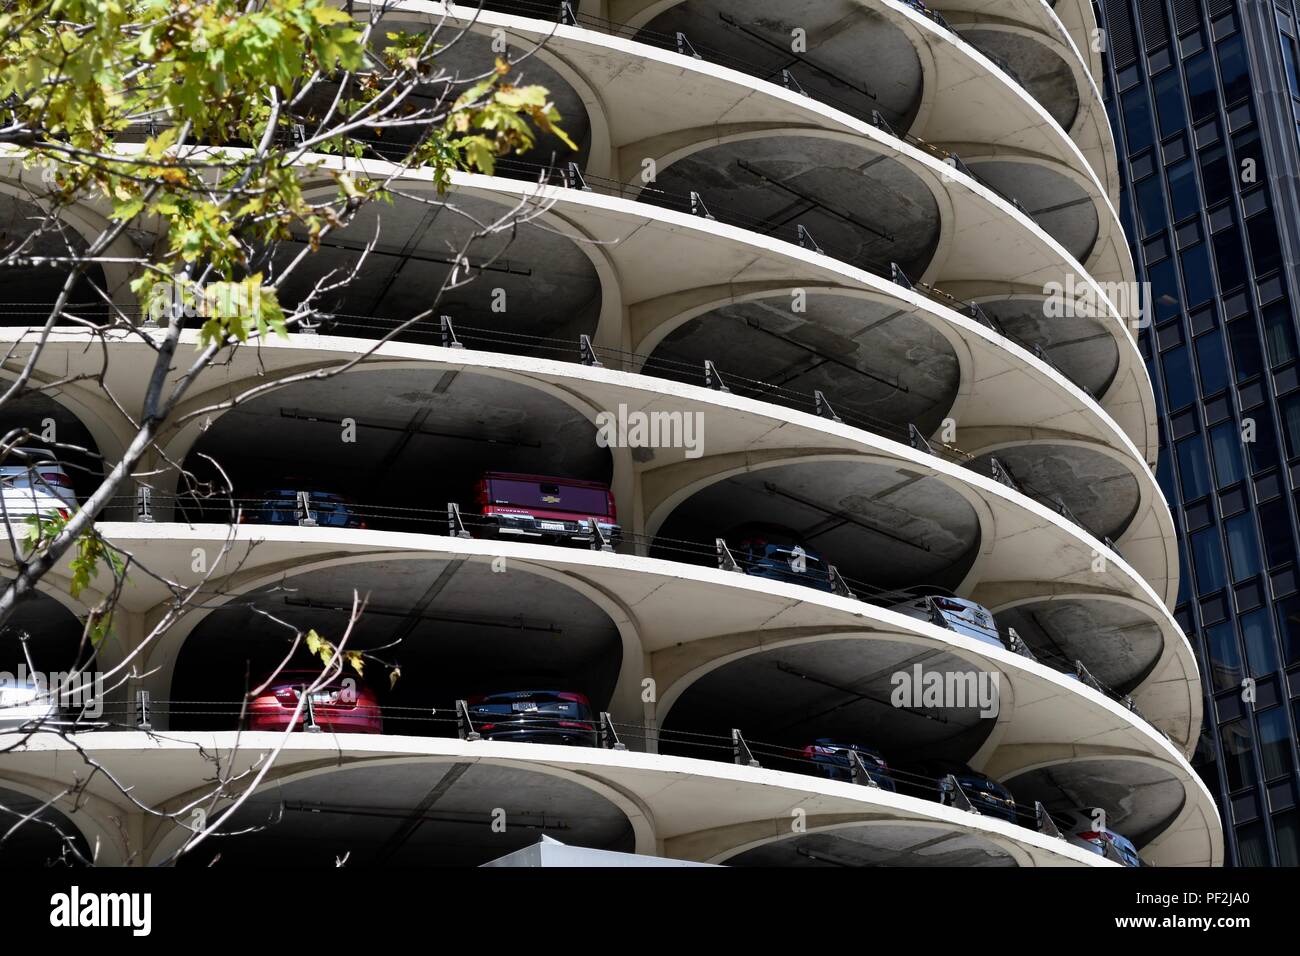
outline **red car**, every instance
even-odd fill
[[[544,476],[489,471],[477,483],[475,497],[477,518],[471,530],[481,536],[515,537],[561,543],[589,543],[593,540],[589,521],[594,519],[606,541],[612,544],[620,534],[614,498],[607,485],[601,483]]]
[[[323,732],[381,734],[383,730],[378,701],[373,691],[358,679],[342,675],[312,693],[311,709],[317,725]],[[301,692],[320,677],[320,671],[282,671],[274,680],[250,705],[248,713],[248,729],[255,731],[282,731],[289,727]],[[294,730],[303,730],[307,725],[307,706],[305,705]]]

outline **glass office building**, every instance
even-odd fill
[[[1300,861],[1300,809],[1297,802],[1297,728],[1300,724],[1300,569],[1296,561],[1300,509],[1300,351],[1297,346],[1297,310],[1300,306],[1300,75],[1300,10],[1293,0],[1102,0],[1095,5],[1104,64],[1104,94],[1119,150],[1123,217],[1139,273],[1150,285],[1150,323],[1139,336],[1161,408],[1159,482],[1176,514],[1183,570],[1176,616],[1198,650],[1204,679],[1205,719],[1194,765],[1221,800],[1228,860],[1237,865],[1297,865]]]

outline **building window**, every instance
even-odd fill
[[[1217,112],[1218,102],[1216,79],[1213,65],[1208,51],[1203,51],[1185,61],[1186,82],[1193,124],[1212,116]]]
[[[1243,867],[1265,867],[1269,865],[1269,855],[1263,827],[1261,823],[1256,822],[1237,829],[1237,865]]]
[[[1284,707],[1275,707],[1257,714],[1261,762],[1265,780],[1272,780],[1290,775],[1293,767],[1290,736],[1286,711]]]
[[[1202,242],[1180,252],[1180,262],[1186,293],[1186,307],[1191,309],[1213,298],[1215,293],[1212,272],[1209,264],[1207,248]]]
[[[1278,855],[1278,865],[1282,867],[1300,867],[1300,811],[1290,810],[1273,817],[1274,839]]]
[[[1279,408],[1288,459],[1300,458],[1300,393],[1295,393],[1279,401]]]
[[[1247,444],[1252,473],[1258,473],[1278,465],[1279,461],[1277,451],[1276,436],[1271,411],[1267,406],[1261,406],[1243,414],[1243,426],[1249,420],[1254,426],[1254,441]]]
[[[1243,676],[1241,662],[1232,627],[1231,622],[1225,622],[1205,629],[1206,646],[1209,657],[1212,682],[1215,691],[1221,691],[1240,687]]]
[[[1217,528],[1211,527],[1191,535],[1191,545],[1193,564],[1196,577],[1198,594],[1203,596],[1223,588],[1227,584],[1223,558],[1223,549]]]
[[[1191,501],[1207,495],[1210,489],[1207,461],[1204,443],[1198,434],[1178,441],[1176,449],[1183,501]]]
[[[1221,42],[1217,45],[1222,87],[1225,103],[1230,106],[1250,95],[1250,81],[1247,60],[1241,36],[1237,35],[1229,39]]]
[[[1296,359],[1297,354],[1297,344],[1289,304],[1285,301],[1270,304],[1262,310],[1265,346],[1269,357],[1269,366],[1274,367]]]
[[[1229,790],[1234,792],[1254,785],[1256,778],[1252,755],[1252,742],[1248,728],[1244,720],[1237,719],[1224,724],[1220,728],[1220,742]]]
[[[1244,469],[1241,451],[1241,437],[1236,422],[1229,421],[1214,427],[1210,432],[1210,436],[1216,485],[1220,489],[1244,479]]]
[[[1172,166],[1167,170],[1174,221],[1179,222],[1196,214],[1200,208],[1201,202],[1195,179],[1193,162],[1188,158]]]
[[[1247,220],[1246,227],[1256,275],[1261,275],[1278,269],[1281,264],[1281,252],[1272,211],[1267,210]]]
[[[1251,675],[1257,678],[1267,676],[1277,672],[1281,669],[1275,641],[1273,635],[1271,613],[1269,608],[1261,608],[1241,616],[1240,623],[1247,664]]]
[[[1177,70],[1167,70],[1156,78],[1152,84],[1153,88],[1157,116],[1162,137],[1170,136],[1185,129],[1188,124],[1183,106],[1182,92]]]
[[[1154,141],[1149,107],[1145,89],[1140,86],[1122,95],[1124,125],[1130,158],[1135,154],[1153,145]]]
[[[1279,630],[1283,643],[1283,648],[1287,667],[1300,661],[1300,596],[1293,596],[1278,602],[1276,610]]]
[[[1247,276],[1245,260],[1238,232],[1232,228],[1212,236],[1212,240],[1221,290],[1226,292],[1244,284]]]
[[[1225,531],[1228,543],[1229,557],[1234,583],[1240,582],[1256,575],[1260,572],[1259,545],[1253,514],[1247,512],[1225,521]]]
[[[1200,151],[1199,158],[1205,196],[1208,205],[1213,205],[1231,198],[1233,194],[1232,174],[1227,158],[1226,147],[1221,143]]]
[[[1229,322],[1227,326],[1230,347],[1236,372],[1236,379],[1239,383],[1260,374],[1263,369],[1262,356],[1255,324],[1250,318]]]
[[[1185,346],[1180,345],[1163,354],[1161,359],[1164,376],[1165,390],[1170,411],[1175,411],[1192,404],[1197,397]]]
[[[1227,388],[1228,382],[1227,360],[1224,351],[1221,332],[1216,330],[1201,336],[1195,340],[1196,361],[1201,383],[1202,397],[1211,396]]]
[[[1148,236],[1159,232],[1164,229],[1166,222],[1166,215],[1159,177],[1153,176],[1135,185],[1135,191],[1143,236]]]
[[[1289,517],[1284,499],[1279,499],[1259,505],[1259,525],[1263,532],[1266,559],[1270,568],[1279,567],[1294,560],[1294,552]]]

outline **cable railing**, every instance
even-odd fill
[[[106,507],[119,512],[133,510],[138,522],[170,521],[189,524],[314,527],[405,532],[464,538],[489,538],[575,547],[633,556],[644,556],[801,585],[889,610],[925,603],[925,620],[947,630],[955,629],[933,601],[939,597],[954,597],[953,591],[927,584],[888,587],[840,572],[837,567],[802,549],[803,569],[796,571],[748,554],[739,540],[722,538],[684,538],[636,533],[617,527],[610,519],[556,519],[554,530],[538,531],[536,524],[513,523],[509,516],[482,515],[451,501],[446,508],[409,507],[353,501],[341,496],[300,491],[272,496],[238,497],[162,494],[144,487],[134,496],[114,496]],[[1096,679],[1083,663],[1050,651],[1030,650],[1013,630],[1000,639],[1005,647],[1041,664],[1073,676],[1156,726],[1138,710],[1131,697]]]
[[[1066,812],[1092,810],[1088,807],[1048,809],[1039,801],[1021,803],[998,783],[954,762],[942,777],[887,763],[870,750],[850,743],[797,745],[753,739],[734,727],[728,735],[692,730],[666,729],[642,723],[617,722],[608,711],[597,716],[536,714],[523,719],[477,711],[465,698],[424,706],[390,704],[356,697],[341,700],[333,684],[327,684],[322,699],[307,693],[306,681],[295,688],[295,696],[272,710],[263,705],[253,720],[251,699],[154,699],[148,691],[136,691],[133,701],[100,701],[94,717],[55,713],[19,728],[17,732],[39,732],[43,722],[64,733],[131,730],[152,733],[158,717],[166,718],[170,732],[231,730],[344,734],[387,734],[397,724],[401,735],[462,740],[469,744],[498,738],[508,740],[521,730],[548,733],[575,746],[614,751],[629,751],[626,741],[635,741],[639,751],[823,778],[933,801],[981,816],[988,815],[1064,841],[1061,828],[1067,826]],[[290,688],[290,681],[274,681],[276,688]],[[1108,858],[1123,862],[1111,849]],[[302,706],[295,722],[294,710]]]

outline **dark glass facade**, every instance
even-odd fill
[[[1104,64],[1104,91],[1118,149],[1123,192],[1121,213],[1140,278],[1151,283],[1151,323],[1138,336],[1161,409],[1159,481],[1178,523],[1182,569],[1176,616],[1199,654],[1205,692],[1204,725],[1193,763],[1222,807],[1227,859],[1235,865],[1296,865],[1300,854],[1300,804],[1297,800],[1297,728],[1300,723],[1300,568],[1297,564],[1297,529],[1300,525],[1300,158],[1300,11],[1292,0],[1100,0],[1094,3]]]

